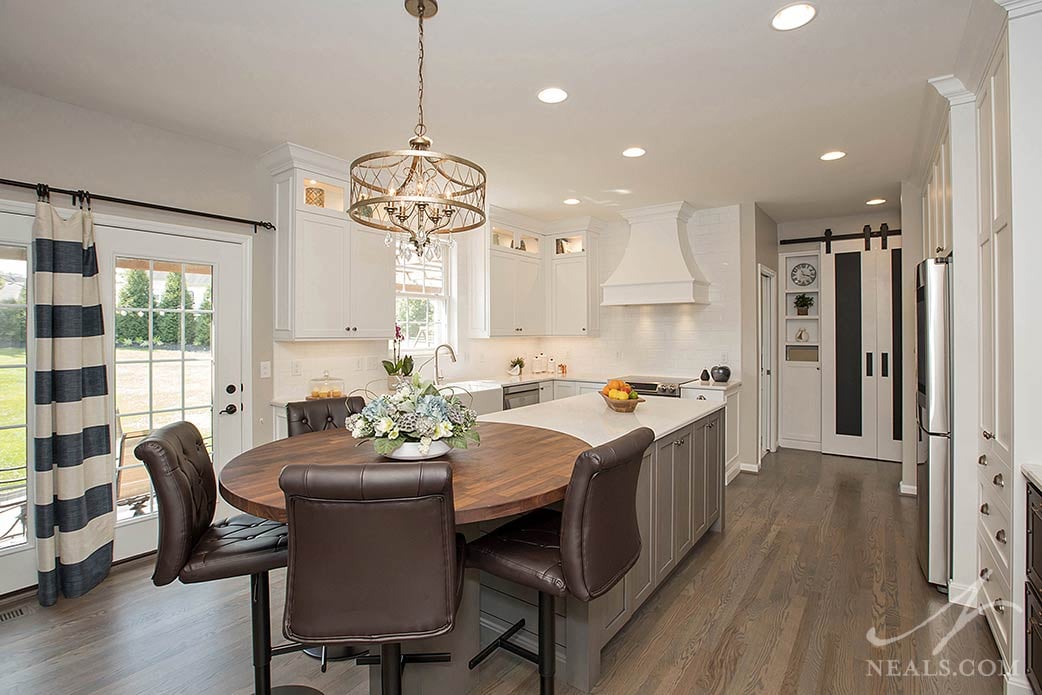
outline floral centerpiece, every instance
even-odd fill
[[[423,382],[417,374],[412,379],[399,385],[394,393],[381,395],[370,401],[361,412],[348,419],[346,425],[356,439],[372,440],[377,453],[393,458],[415,460],[440,456],[452,448],[465,449],[480,442],[479,434],[474,430],[477,413],[468,407],[455,395],[442,393],[432,382]]]

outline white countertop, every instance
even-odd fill
[[[640,404],[634,413],[618,413],[609,409],[600,394],[591,393],[481,416],[479,422],[493,422],[531,426],[572,435],[594,446],[599,446],[642,426],[651,428],[658,439],[725,407],[725,403],[666,397],[646,397],[646,402]]]
[[[681,385],[682,390],[687,389],[715,390],[728,391],[739,388],[742,382],[738,379],[734,379],[726,382],[702,381],[698,381],[688,382]]]
[[[1025,464],[1021,466],[1021,471],[1024,476],[1037,487],[1042,491],[1042,464]]]

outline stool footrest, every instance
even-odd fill
[[[468,665],[471,671],[498,649],[502,648],[507,650],[531,661],[538,664],[538,657],[531,651],[519,646],[512,644],[508,640],[525,627],[526,621],[523,618],[511,626],[492,642],[483,649],[469,661]]]

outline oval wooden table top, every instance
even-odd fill
[[[573,436],[539,428],[499,423],[477,423],[482,443],[465,450],[456,449],[441,459],[449,461],[453,470],[453,490],[457,524],[467,524],[500,518],[533,510],[563,499],[577,456],[591,446]],[[344,429],[334,429],[275,441],[244,452],[230,461],[220,473],[219,485],[222,497],[235,507],[250,515],[286,522],[285,499],[277,481],[282,469],[290,463],[324,464],[393,462],[375,454],[371,443],[360,444]]]

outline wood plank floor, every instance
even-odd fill
[[[899,465],[784,450],[770,457],[761,475],[742,475],[727,488],[727,533],[709,535],[604,652],[604,674],[595,692],[615,695],[685,693],[965,693],[1001,693],[1000,676],[916,676],[940,668],[945,658],[954,670],[964,658],[997,665],[999,658],[983,618],[978,615],[944,644],[963,609],[951,605],[922,579],[915,557],[915,502],[898,496]],[[37,610],[0,626],[0,693],[108,694],[183,693],[246,695],[252,691],[247,580],[232,580],[193,586],[152,587],[150,560],[122,565],[88,597]],[[334,664],[322,675],[313,659],[297,654],[275,659],[273,682],[310,684],[330,695],[362,695],[366,690],[364,669],[348,663]],[[534,667],[501,651],[481,666],[479,695],[527,695],[539,692]],[[940,610],[939,617],[906,638],[885,647],[873,647],[865,637],[871,627],[883,638],[909,631]],[[282,572],[272,577],[273,632],[278,635],[284,588]],[[878,675],[868,660],[891,660],[907,676]],[[559,686],[561,695],[574,695],[577,691]]]

